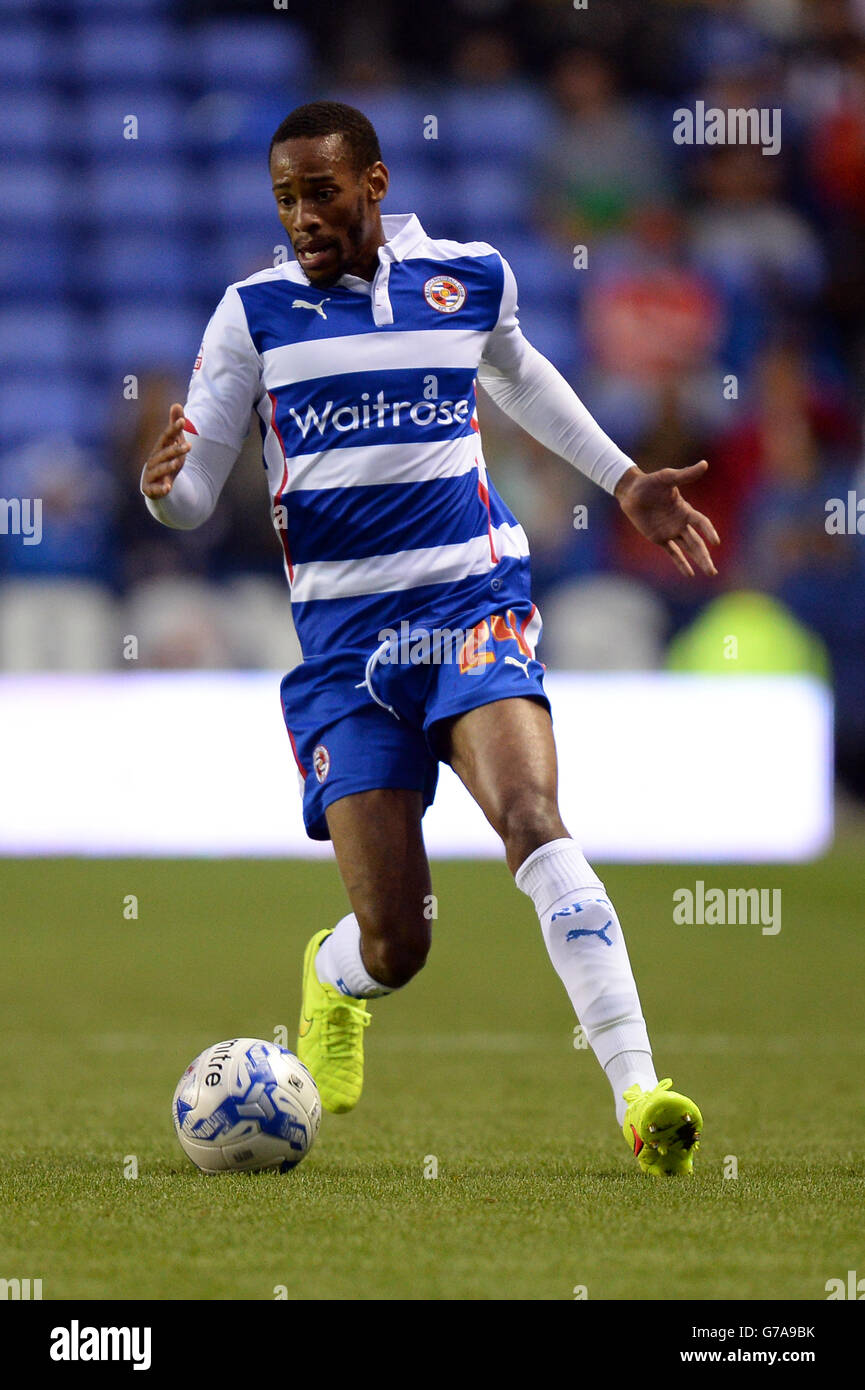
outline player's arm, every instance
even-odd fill
[[[183,405],[175,403],[170,408],[168,425],[159,438],[145,463],[141,480],[140,489],[144,496],[153,500],[161,499],[171,492],[176,477],[183,465],[185,456],[189,451],[190,446],[183,434],[185,418]]]
[[[709,467],[705,461],[683,470],[666,469],[647,475],[609,438],[556,368],[524,338],[517,319],[516,284],[511,269],[503,259],[504,281],[499,319],[487,342],[478,374],[479,382],[499,407],[533,436],[616,497],[629,520],[644,536],[665,548],[682,573],[693,576],[692,560],[707,576],[717,573],[705,542],[720,543],[712,523],[683,499],[678,486],[694,481]]]
[[[182,405],[176,403],[171,406],[168,425],[159,438],[144,465],[140,488],[147,501],[147,508],[157,520],[175,529],[193,529],[204,523],[212,513],[239,452],[231,446],[186,436],[185,431],[189,424]]]
[[[144,464],[140,488],[150,512],[163,524],[180,529],[196,528],[209,518],[241,449],[255,404],[262,394],[261,359],[251,339],[243,305],[236,287],[229,288],[208,324],[190,382],[185,406],[178,403],[171,405],[168,422]]]
[[[708,461],[702,461],[682,469],[667,468],[647,475],[635,466],[624,474],[616,485],[614,493],[624,513],[640,533],[666,550],[682,574],[693,578],[692,562],[706,575],[715,575],[717,571],[706,544],[720,545],[720,539],[711,520],[688,503],[681,495],[680,487],[695,481],[707,471]]]

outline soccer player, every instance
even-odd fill
[[[516,279],[504,258],[488,243],[432,240],[414,215],[381,216],[389,179],[374,128],[361,112],[337,102],[313,102],[291,112],[272,137],[269,166],[278,213],[298,259],[263,270],[228,288],[206,329],[184,406],[177,404],[143,471],[141,487],[153,516],[170,527],[193,528],[209,518],[256,412],[303,661],[281,683],[284,718],[303,785],[303,817],[310,838],[331,840],[352,909],[339,923],[314,934],[305,951],[298,1054],[314,1074],[326,1109],[347,1112],[360,1098],[369,1000],[404,987],[423,966],[430,946],[430,873],[422,836],[422,815],[434,798],[439,760],[450,764],[500,836],[515,883],[535,904],[548,952],[613,1091],[618,1123],[642,1170],[653,1175],[690,1173],[702,1122],[697,1106],[658,1078],[620,923],[605,888],[562,822],[557,801],[557,767],[550,708],[535,650],[542,623],[531,598],[526,535],[488,480],[476,415],[476,381],[521,426],[615,497],[630,521],[686,575],[716,573],[706,542],[719,543],[712,523],[686,502],[679,489],[702,476],[707,463],[644,475],[603,432],[557,370],[525,340],[518,323]]]

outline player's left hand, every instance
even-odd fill
[[[614,491],[624,513],[641,534],[666,550],[681,573],[689,578],[694,576],[693,564],[706,576],[715,576],[717,571],[706,544],[720,545],[720,539],[710,519],[691,506],[681,495],[680,487],[698,480],[707,470],[708,462],[703,460],[689,467],[678,469],[668,468],[647,474],[635,467],[624,473]]]

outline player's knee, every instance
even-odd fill
[[[370,975],[382,984],[395,989],[407,984],[424,966],[429,952],[431,938],[428,923],[412,933],[364,933],[362,947],[364,962]]]

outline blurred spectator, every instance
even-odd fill
[[[836,709],[836,760],[839,776],[852,791],[865,794],[865,709],[862,698],[865,639],[865,536],[827,532],[827,505],[833,498],[846,500],[855,483],[855,468],[859,447],[859,430],[848,407],[838,394],[815,380],[803,353],[796,348],[782,345],[766,353],[761,363],[754,414],[720,448],[721,474],[735,467],[741,470],[738,490],[734,486],[741,539],[739,572],[783,601],[794,615],[825,641],[832,668]]]
[[[724,546],[720,560],[722,577],[727,575],[729,558],[725,539],[728,534],[723,519],[727,499],[723,486],[716,485],[710,441],[697,429],[695,420],[688,415],[687,400],[670,379],[658,394],[658,413],[633,451],[634,461],[647,473],[668,467],[679,468],[689,466],[706,457],[711,458],[710,476],[688,489],[688,498],[697,509],[706,512],[715,522]],[[621,513],[617,511],[613,520],[612,537],[612,568],[645,580],[666,599],[670,615],[676,624],[688,617],[699,603],[717,590],[718,580],[705,578],[697,572],[693,579],[686,579],[678,573],[667,554],[657,547],[647,545]]]
[[[805,218],[782,197],[782,170],[775,156],[765,156],[757,147],[733,146],[711,150],[698,172],[705,201],[691,219],[690,248],[694,264],[714,280],[727,305],[730,331],[722,349],[728,371],[746,371],[759,347],[774,326],[803,320],[820,288],[825,268],[819,240]]]
[[[518,57],[514,44],[508,35],[500,30],[488,28],[472,30],[456,48],[453,57],[453,76],[458,83],[502,86],[512,83],[520,77]]]
[[[679,71],[683,82],[699,81],[722,72],[741,72],[759,65],[770,51],[766,36],[762,29],[759,5],[743,4],[741,0],[703,0],[703,3],[689,4],[679,7],[686,12],[678,28],[680,63]],[[777,9],[779,0],[768,0]]]
[[[584,379],[594,408],[605,427],[629,449],[658,421],[665,400],[677,395],[682,399],[682,410],[699,419],[698,403],[706,396],[702,378],[713,368],[725,324],[723,302],[708,278],[690,267],[683,244],[685,229],[682,216],[674,204],[649,200],[633,209],[621,234],[606,241],[593,257],[593,271],[583,297],[583,320],[590,359]],[[715,389],[713,403],[721,394]]]
[[[728,498],[723,523],[733,548],[732,559],[746,565],[750,578],[776,593],[791,568],[795,569],[803,553],[816,561],[823,554],[829,564],[836,562],[840,549],[825,532],[825,499],[852,484],[852,472],[859,445],[859,425],[842,395],[819,379],[800,346],[783,341],[764,350],[758,362],[750,407],[746,401],[745,416],[721,435],[713,452],[714,480],[706,489]],[[713,501],[717,511],[724,505],[720,496]]]
[[[620,227],[633,204],[662,193],[668,182],[667,159],[653,129],[634,104],[617,91],[616,72],[606,57],[583,49],[572,49],[557,60],[550,75],[551,90],[559,112],[544,166],[546,189],[543,209],[557,231],[571,243],[581,243],[591,236]]]

